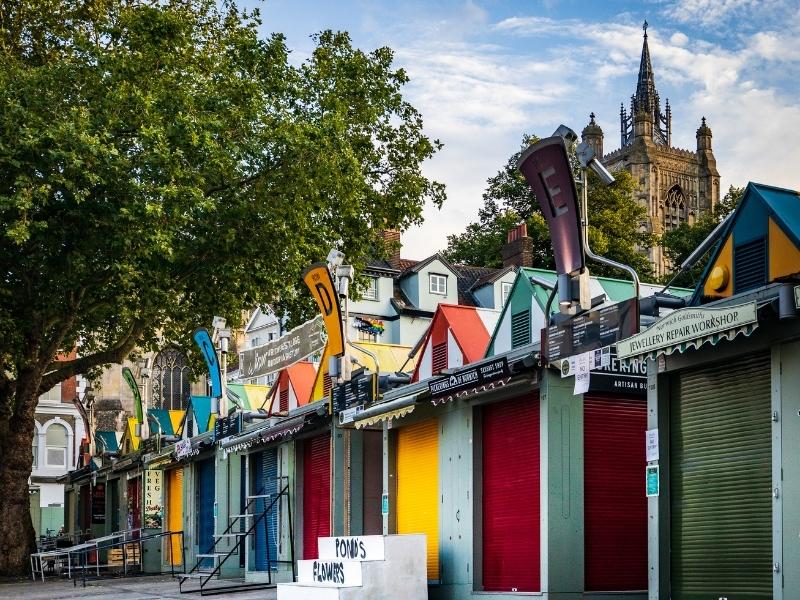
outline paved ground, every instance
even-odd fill
[[[116,600],[154,600],[161,599],[200,600],[200,593],[179,594],[177,581],[168,576],[140,576],[136,577],[107,579],[88,582],[84,589],[79,581],[76,588],[72,582],[53,578],[35,582],[0,583],[0,599],[5,600],[29,599],[38,600],[85,599],[95,600],[112,598]],[[275,600],[277,596],[275,588],[221,594],[214,596],[204,596],[210,598],[230,598],[234,600]]]

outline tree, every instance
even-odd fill
[[[535,195],[517,167],[517,161],[522,151],[539,139],[531,135],[524,135],[520,151],[511,156],[503,168],[487,182],[488,186],[483,195],[484,205],[479,209],[478,221],[469,224],[464,233],[449,236],[445,254],[452,262],[494,267],[502,267],[501,249],[505,243],[508,229],[523,221],[527,223],[528,234],[533,240],[534,266],[551,269],[555,267],[549,231]],[[644,279],[653,276],[648,257],[637,249],[648,248],[652,241],[651,235],[643,231],[642,223],[646,220],[646,210],[631,197],[635,185],[628,171],[615,172],[616,183],[605,187],[590,170],[588,192],[590,246],[595,253],[632,266]],[[604,265],[592,263],[589,270],[594,274],[620,276],[625,274]]]
[[[337,245],[357,268],[380,242],[380,228],[402,229],[420,221],[424,202],[442,203],[444,186],[422,176],[419,165],[441,146],[423,134],[421,115],[401,97],[407,74],[394,67],[390,48],[364,52],[353,47],[347,34],[327,31],[315,36],[315,52],[299,66],[290,66],[283,36],[258,37],[259,16],[213,0],[20,0],[0,4],[0,345],[0,517],[0,575],[24,574],[34,542],[27,486],[37,397],[62,380],[123,359],[135,348],[152,349],[162,338],[191,348],[190,331],[220,313],[235,324],[242,308],[295,296],[302,269]],[[57,353],[78,347],[77,359],[55,362]]]
[[[674,267],[672,271],[664,276],[663,282],[667,283],[675,279],[672,285],[694,287],[705,269],[710,253],[703,257],[691,268],[684,273],[678,273],[680,266],[689,256],[708,236],[719,223],[738,206],[744,193],[744,188],[731,186],[723,199],[715,206],[713,210],[700,216],[694,224],[683,223],[663,235],[661,241],[666,256]]]

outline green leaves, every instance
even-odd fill
[[[401,97],[407,74],[393,67],[393,52],[385,47],[367,53],[354,47],[346,32],[320,32],[314,54],[300,66],[290,66],[284,37],[257,38],[257,17],[211,0],[88,0],[84,2],[22,0],[0,6],[0,205],[0,332],[2,360],[12,374],[24,368],[45,369],[51,345],[67,351],[80,339],[82,353],[98,353],[121,342],[136,322],[137,341],[144,347],[156,343],[157,335],[191,348],[190,331],[220,313],[233,322],[243,308],[278,300],[301,316],[305,308],[299,273],[336,244],[358,268],[376,245],[380,228],[403,229],[420,220],[425,201],[442,204],[444,186],[423,176],[420,167],[441,145],[423,135],[421,115]]]
[[[555,268],[549,231],[535,195],[516,166],[520,153],[540,138],[525,134],[519,151],[512,155],[502,169],[490,179],[483,195],[484,203],[478,214],[478,221],[470,224],[463,234],[449,236],[446,256],[454,262],[493,267],[502,267],[501,250],[506,241],[506,234],[513,227],[523,221],[527,223],[528,234],[533,240],[533,263],[536,267],[550,269]],[[639,250],[651,246],[652,237],[639,226],[646,219],[646,210],[632,198],[633,182],[629,173],[622,171],[614,174],[617,181],[611,186],[603,186],[593,173],[589,172],[589,235],[590,245],[595,253],[634,267],[643,279],[653,276],[648,257]],[[621,276],[618,271],[604,265],[592,263],[590,270],[593,275]]]

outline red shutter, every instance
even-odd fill
[[[432,374],[435,375],[447,368],[447,341],[438,345],[434,345],[432,349]]]
[[[646,401],[642,399],[620,399],[584,396],[584,455],[585,587],[587,591],[623,591],[647,589],[647,500],[644,492],[646,409]]]
[[[327,434],[304,441],[303,484],[303,559],[314,559],[318,557],[318,546],[317,541],[319,537],[326,537],[330,535],[330,438]]]
[[[539,401],[538,393],[512,400],[498,402],[483,409],[483,588],[487,591],[506,591],[531,592],[540,591],[540,444]]]
[[[283,413],[288,412],[289,408],[289,393],[288,382],[285,388],[280,388],[279,403],[279,412]]]

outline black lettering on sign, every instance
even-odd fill
[[[339,583],[343,585],[345,582],[344,567],[342,562],[334,563],[321,563],[315,560],[312,567],[312,578],[316,581],[322,583],[327,582]]]
[[[360,556],[362,559],[366,557],[366,551],[363,541],[356,538],[335,538],[335,552],[337,558],[341,558],[354,559]]]

